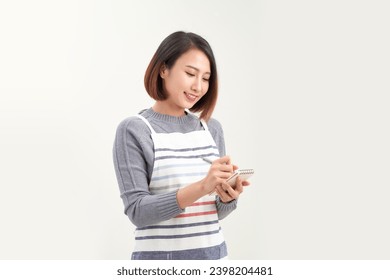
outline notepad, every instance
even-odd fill
[[[236,181],[239,176],[243,181],[249,179],[254,173],[254,169],[237,169],[239,170],[235,170],[234,174],[230,177],[227,179],[227,183],[233,187],[236,185]]]
[[[228,184],[234,188],[235,187],[237,178],[239,177],[243,180],[246,180],[251,177],[254,173],[254,169],[239,169],[234,171],[233,175],[230,176],[226,181]],[[215,195],[215,191],[212,191],[208,194],[211,195]]]

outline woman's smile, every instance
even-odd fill
[[[187,92],[184,92],[185,95],[188,101],[192,102],[196,102],[198,98],[199,97],[195,95]]]

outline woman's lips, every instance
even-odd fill
[[[195,95],[190,93],[184,92],[187,99],[193,102],[193,101],[197,101],[195,100],[199,97]]]

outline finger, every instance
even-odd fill
[[[243,192],[243,188],[242,181],[240,177],[238,177],[236,181],[236,184],[235,189],[238,193],[242,193]]]
[[[250,184],[250,182],[248,181],[242,181],[242,185],[245,186],[249,186]]]
[[[233,165],[229,164],[222,164],[219,166],[219,170],[226,172],[233,173],[233,169],[234,169]]]
[[[217,192],[222,201],[225,202],[231,201],[233,198],[232,199],[229,195],[222,186],[223,185],[218,185],[217,188]]]
[[[217,187],[215,190],[216,193],[219,197],[222,202],[225,202],[224,193],[225,192],[221,192],[221,189]]]
[[[233,164],[233,171],[234,171],[240,168],[238,166]]]
[[[217,188],[223,197],[226,198],[228,194],[228,193],[224,187],[222,185],[225,183],[221,183],[221,184],[217,186]]]
[[[229,155],[228,157],[227,155],[225,156],[220,158],[214,161],[213,163],[216,162],[214,163],[227,164],[231,164],[231,160]]]
[[[224,183],[222,186],[222,187],[229,196],[233,199],[237,199],[239,195],[239,192],[234,190],[229,184]]]
[[[225,181],[233,175],[233,173],[232,172],[224,171],[218,171],[215,173],[215,177],[216,176],[222,179],[221,182],[221,183],[223,182],[227,182]]]

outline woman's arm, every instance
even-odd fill
[[[149,180],[153,167],[154,157],[153,144],[148,127],[144,124],[142,120],[136,117],[132,117],[123,121],[117,128],[113,151],[114,165],[122,199],[125,207],[124,211],[134,225],[140,227],[164,221],[176,216],[184,211],[179,207],[176,196],[177,191],[168,192],[168,193],[152,195],[149,191]]]

